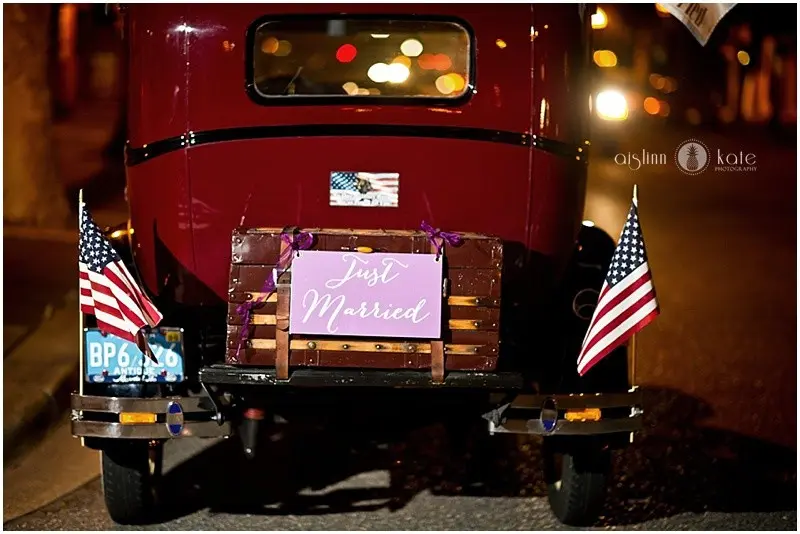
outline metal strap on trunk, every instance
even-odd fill
[[[445,363],[444,358],[444,345],[443,340],[431,340],[431,365],[432,381],[438,383],[444,383],[444,378]],[[431,247],[431,251],[434,255],[437,254],[437,247],[432,242]],[[439,261],[444,261],[444,254],[443,254]]]
[[[277,378],[285,380],[289,378],[289,349],[290,345],[289,334],[290,290],[290,286],[283,284],[276,280],[277,289],[276,330],[276,353],[275,362]],[[280,255],[282,256],[289,245],[281,239]]]

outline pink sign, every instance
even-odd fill
[[[345,336],[399,337],[437,339],[441,333],[442,280],[442,261],[436,261],[434,254],[366,253],[329,251],[303,251],[292,261],[291,270],[290,333]]]

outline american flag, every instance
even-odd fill
[[[600,291],[598,302],[586,333],[578,359],[578,372],[582,376],[603,358],[656,318],[660,312],[650,271],[643,237],[638,218],[638,201],[634,198],[616,248],[605,280]]]
[[[154,358],[140,330],[145,326],[154,327],[163,319],[162,315],[139,287],[116,252],[102,234],[82,201],[81,205],[79,253],[80,289],[80,305],[82,313],[95,315],[100,330],[135,343],[152,359]]]
[[[399,173],[343,172],[331,172],[331,190],[357,191],[364,193],[373,192],[397,195],[399,187]]]

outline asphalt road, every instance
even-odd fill
[[[796,181],[795,152],[756,138],[727,141],[708,135],[701,139],[713,150],[754,152],[758,158],[756,172],[714,172],[713,167],[700,176],[685,176],[672,165],[672,155],[681,135],[652,131],[623,146],[619,150],[665,152],[670,164],[631,170],[608,158],[593,159],[586,215],[616,237],[628,208],[633,182],[639,185],[640,218],[663,314],[639,338],[638,380],[645,394],[647,428],[632,446],[615,458],[616,470],[601,528],[708,530],[796,530]],[[197,442],[169,443],[168,457],[175,467],[166,474],[168,516],[155,529],[253,530],[314,529],[536,530],[564,528],[550,516],[541,478],[537,440],[498,436],[453,449],[442,427],[431,424],[407,436],[403,447],[380,447],[363,438],[372,430],[361,427],[339,428],[276,429],[251,465],[239,456],[237,440],[227,440],[201,451]],[[94,480],[45,506],[4,524],[8,530],[116,529],[105,514],[99,480]],[[469,486],[466,468],[478,464],[482,485]],[[56,467],[47,477],[64,477]]]

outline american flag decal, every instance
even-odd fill
[[[399,173],[378,173],[343,171],[335,171],[330,174],[330,206],[359,206],[398,207],[399,183]]]
[[[116,252],[102,234],[83,203],[81,205],[79,252],[80,291],[80,302],[81,312],[95,316],[100,330],[137,344],[150,358],[154,359],[140,330],[145,326],[154,327],[164,318],[147,296],[142,291]]]
[[[638,201],[634,198],[604,282],[578,358],[578,373],[583,375],[603,358],[655,319],[660,312],[650,271],[643,237],[638,217]]]

